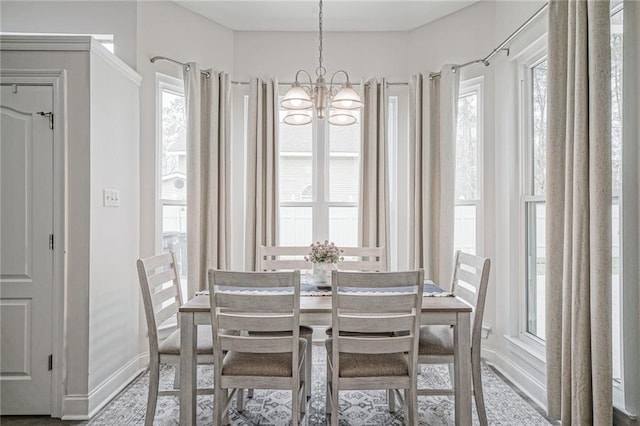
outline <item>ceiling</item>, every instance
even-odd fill
[[[323,8],[323,27],[325,31],[406,31],[411,30],[468,6],[479,0],[325,0]],[[209,19],[236,31],[318,31],[318,0],[194,0],[173,0],[178,4]]]

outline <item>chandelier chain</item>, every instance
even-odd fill
[[[326,72],[325,68],[323,66],[323,0],[320,0],[319,3],[319,66],[316,72],[317,76],[320,77],[324,76]]]

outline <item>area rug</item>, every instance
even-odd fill
[[[547,425],[552,424],[490,368],[484,365],[482,371],[488,422],[492,425]],[[389,413],[385,393],[381,391],[340,391],[340,425],[405,425],[403,412]],[[230,424],[235,426],[272,425],[286,425],[291,424],[290,391],[255,390],[253,399],[245,398],[245,410],[240,414],[232,408],[229,413]],[[149,373],[145,373],[133,382],[87,424],[92,426],[133,425],[143,425],[144,421]],[[325,380],[326,368],[324,347],[314,346],[312,395],[304,421],[309,425],[327,425],[329,420],[325,412]],[[419,425],[454,425],[454,402],[447,397],[418,397]],[[159,397],[154,425],[167,426],[179,425],[179,405],[177,397]],[[419,377],[419,387],[441,388],[449,386],[449,374],[446,366],[422,366]],[[199,396],[197,404],[197,425],[212,425],[213,396]],[[213,387],[213,366],[198,366],[198,387]],[[162,367],[160,389],[168,389],[172,387],[174,372],[172,367]],[[474,424],[478,424],[474,406]]]

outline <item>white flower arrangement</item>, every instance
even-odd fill
[[[311,250],[308,256],[305,256],[305,260],[314,263],[337,263],[343,259],[342,254],[343,250],[336,246],[333,242],[329,243],[326,239],[323,243],[317,242],[310,245]]]

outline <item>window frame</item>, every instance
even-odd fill
[[[530,206],[546,202],[546,195],[535,195],[533,181],[534,177],[533,162],[534,145],[533,134],[533,68],[546,60],[547,56],[546,38],[542,38],[533,43],[518,62],[517,70],[518,74],[519,126],[519,147],[518,160],[519,164],[518,209],[518,239],[517,274],[518,282],[523,281],[518,286],[518,316],[517,337],[529,348],[531,353],[540,359],[544,358],[545,346],[545,340],[533,334],[528,331],[528,300],[529,280],[528,276],[529,258],[529,236],[531,231],[528,221]]]

